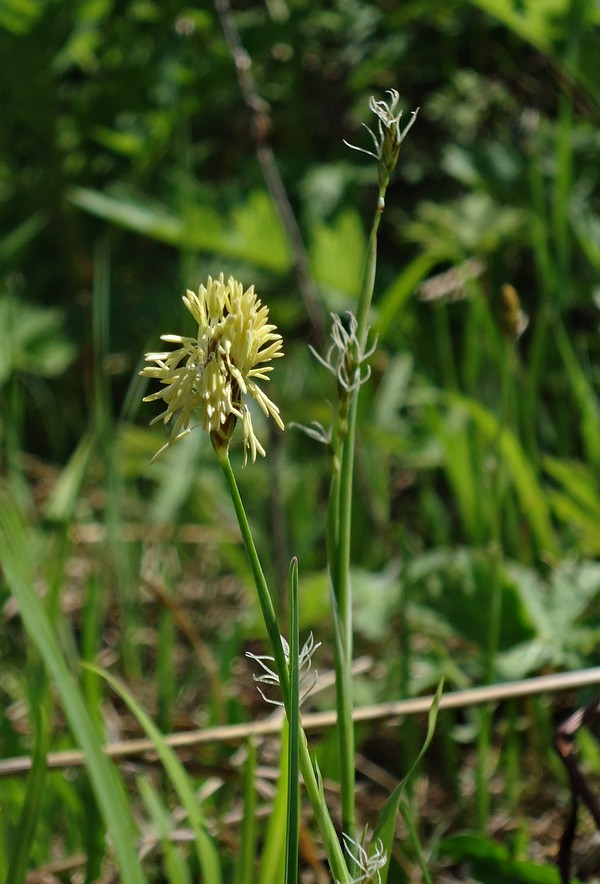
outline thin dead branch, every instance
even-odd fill
[[[562,673],[453,692],[442,696],[439,710],[465,708],[473,706],[582,688],[587,686],[600,685],[600,666],[569,673]],[[213,727],[171,734],[165,737],[165,742],[175,750],[222,742],[237,744],[245,741],[250,737],[261,737],[279,733],[281,726],[281,716],[244,724]],[[428,713],[433,701],[432,695],[424,697],[356,708],[353,717],[354,722],[364,722],[398,718],[403,716]],[[152,742],[145,737],[108,744],[104,750],[108,756],[116,760],[143,755],[155,751]],[[76,749],[50,753],[47,757],[48,768],[55,769],[85,766],[84,754]],[[302,718],[303,727],[308,732],[321,732],[336,724],[336,711],[305,714]],[[25,756],[0,760],[0,777],[24,775],[31,768],[31,757]]]
[[[572,849],[576,833],[578,812],[580,802],[586,806],[600,831],[600,806],[577,763],[574,739],[580,728],[597,720],[600,714],[600,696],[593,701],[570,716],[555,732],[554,743],[560,758],[565,766],[569,779],[571,791],[571,806],[560,843],[557,859],[557,864],[562,884],[569,884],[571,877],[571,867]]]

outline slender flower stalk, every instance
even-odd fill
[[[223,470],[234,506],[243,541],[250,564],[267,632],[273,653],[274,670],[281,692],[285,709],[289,721],[290,715],[290,689],[288,664],[278,628],[271,596],[257,552],[243,504],[231,465],[227,450],[215,444],[213,440],[216,455]],[[322,795],[308,750],[305,733],[301,729],[299,743],[299,762],[305,786],[325,848],[329,863],[336,880],[343,884],[351,884],[351,878],[328,810]]]
[[[374,158],[378,166],[378,198],[368,243],[356,315],[347,333],[346,358],[335,361],[333,357],[344,337],[340,332],[341,324],[334,322],[332,347],[324,360],[330,370],[335,370],[338,378],[339,408],[337,421],[332,434],[333,469],[329,500],[327,527],[328,559],[336,628],[336,696],[341,774],[342,827],[351,841],[356,842],[355,805],[354,730],[352,721],[353,689],[351,673],[353,645],[352,608],[350,573],[351,516],[357,409],[360,384],[366,377],[359,366],[372,352],[367,349],[368,323],[376,275],[378,229],[385,206],[385,194],[404,139],[415,121],[418,110],[412,112],[411,119],[405,127],[401,127],[402,112],[397,110],[399,95],[396,90],[388,90],[389,101],[370,99],[369,105],[377,120],[377,135],[366,125],[374,144],[374,151],[349,146]],[[347,357],[352,352],[354,361],[349,370]]]
[[[146,359],[155,365],[147,366],[140,374],[160,381],[164,388],[146,397],[144,401],[164,400],[165,409],[153,422],[159,420],[172,425],[171,436],[154,459],[189,433],[189,427],[193,414],[197,414],[204,428],[208,432],[231,496],[253,577],[273,656],[255,657],[265,672],[260,678],[264,684],[278,684],[288,720],[291,716],[290,672],[289,667],[290,650],[280,635],[272,599],[256,549],[229,457],[229,444],[237,422],[241,421],[244,433],[245,464],[248,450],[254,462],[257,453],[266,454],[254,432],[245,396],[250,396],[256,400],[266,416],[271,416],[282,430],[283,425],[278,408],[257,385],[256,380],[267,380],[271,367],[263,364],[281,356],[282,338],[268,322],[268,311],[257,298],[252,287],[245,291],[240,283],[231,278],[225,283],[222,275],[216,280],[209,278],[206,286],[201,286],[197,295],[189,290],[183,300],[198,325],[196,337],[165,335],[163,341],[179,345],[174,351],[147,354]],[[298,741],[299,765],[334,877],[343,884],[351,884],[351,877],[311,760],[304,732],[299,728]],[[310,669],[312,653],[317,648],[311,635],[300,653],[297,667],[304,669],[304,696],[312,689]]]

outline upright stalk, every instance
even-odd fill
[[[368,128],[375,146],[375,152],[355,148],[377,159],[379,184],[377,204],[370,232],[356,314],[355,325],[347,336],[339,335],[337,342],[346,346],[339,354],[338,379],[339,409],[333,444],[333,475],[330,490],[327,524],[328,560],[334,610],[337,729],[339,750],[342,824],[343,831],[352,841],[356,841],[355,788],[352,663],[353,649],[352,601],[350,575],[351,522],[357,412],[360,386],[364,377],[361,366],[367,357],[368,319],[372,301],[377,266],[377,235],[385,204],[385,196],[391,174],[396,164],[401,144],[416,116],[416,111],[403,131],[400,127],[401,113],[394,112],[399,96],[395,90],[389,90],[390,102],[370,100],[370,108],[378,119],[378,137]]]
[[[227,483],[236,514],[246,552],[249,560],[258,597],[274,659],[275,667],[279,680],[283,702],[289,722],[290,718],[290,690],[289,671],[282,644],[271,595],[263,572],[226,447],[215,443],[212,436],[213,446]],[[299,762],[306,789],[324,844],[327,856],[335,881],[341,884],[351,884],[351,878],[338,840],[337,835],[321,793],[315,772],[310,758],[305,734],[301,729],[299,743]]]
[[[330,526],[328,556],[331,582],[335,601],[336,638],[335,649],[336,695],[343,831],[352,839],[356,839],[355,800],[355,784],[352,667],[353,645],[352,598],[350,579],[350,547],[357,408],[360,387],[358,382],[352,390],[341,398],[337,437],[338,449],[330,491],[328,522]],[[359,347],[364,350],[368,332],[367,321],[373,294],[377,254],[377,233],[384,207],[385,187],[381,187],[368,245],[357,313],[357,338]]]

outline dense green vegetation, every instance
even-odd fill
[[[311,698],[312,708],[333,708],[325,676],[334,659],[326,573],[326,517],[330,467],[326,449],[293,425],[330,424],[337,386],[307,348],[326,354],[330,312],[355,311],[377,186],[377,163],[343,143],[370,149],[368,97],[398,88],[405,113],[420,107],[387,193],[380,233],[371,336],[378,341],[359,403],[351,552],[355,616],[355,656],[371,658],[355,677],[355,703],[365,705],[433,693],[443,676],[447,691],[600,665],[600,188],[600,9],[594,0],[341,0],[333,4],[300,0],[180,5],[168,0],[5,0],[0,3],[0,530],[1,596],[0,742],[2,758],[33,756],[31,775],[0,776],[0,879],[15,884],[38,868],[52,881],[100,881],[169,882],[223,882],[283,882],[277,746],[265,739],[255,750],[216,740],[174,756],[159,734],[254,721],[269,712],[256,693],[245,651],[263,652],[265,635],[227,489],[207,437],[197,429],[153,465],[149,460],[168,438],[163,425],[147,426],[159,409],[140,401],[151,389],[138,372],[163,333],[193,333],[180,296],[222,272],[255,287],[284,339],[285,358],[276,362],[268,390],[287,425],[284,433],[252,414],[268,456],[243,469],[239,437],[232,447],[234,469],[284,625],[290,557],[298,557],[301,642],[312,629],[322,645],[314,659],[326,686]],[[576,692],[440,713],[432,745],[408,790],[388,882],[432,881],[559,882],[553,863],[570,798],[564,773],[551,745],[555,725],[590,696]],[[359,824],[370,822],[415,760],[426,733],[423,718],[357,726]],[[312,819],[307,817],[299,848],[305,881],[329,881]],[[147,754],[111,764],[100,747],[145,733],[154,738],[162,766]],[[338,778],[334,731],[324,730],[310,742],[326,782]],[[46,753],[75,747],[84,750],[87,766],[46,771]],[[584,732],[578,748],[590,784],[600,772],[598,748]],[[222,26],[235,22],[244,50],[235,66]],[[600,880],[600,866],[573,865],[574,881]],[[335,820],[339,798],[326,794]],[[284,190],[272,198],[277,172]]]

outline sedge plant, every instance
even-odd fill
[[[314,354],[336,378],[338,403],[333,425],[326,430],[318,424],[304,429],[312,437],[327,444],[331,458],[332,472],[327,521],[327,548],[335,643],[336,690],[343,834],[339,840],[325,799],[320,773],[309,753],[298,710],[317,679],[310,660],[318,645],[311,635],[300,650],[297,632],[298,564],[294,558],[290,570],[290,643],[281,636],[272,596],[262,567],[229,456],[229,449],[237,424],[243,429],[244,463],[266,453],[255,432],[248,402],[254,399],[266,417],[284,429],[280,411],[258,382],[267,382],[275,360],[283,356],[283,342],[252,286],[246,289],[237,279],[211,278],[194,293],[188,290],[183,301],[198,327],[195,336],[163,335],[162,340],[175,348],[147,354],[142,376],[160,382],[160,389],[146,396],[144,402],[162,401],[163,410],[154,420],[170,426],[171,436],[154,457],[158,457],[188,434],[194,417],[208,434],[231,496],[250,566],[272,653],[253,657],[261,669],[256,679],[263,697],[284,707],[288,724],[288,795],[285,882],[293,884],[298,880],[298,776],[300,771],[335,883],[386,882],[396,817],[402,789],[392,796],[392,805],[386,805],[375,834],[357,832],[354,791],[355,787],[352,669],[353,638],[350,569],[351,512],[357,408],[360,387],[369,377],[368,359],[375,346],[369,344],[369,316],[376,274],[378,229],[385,205],[385,194],[405,136],[416,118],[417,110],[403,129],[396,90],[389,90],[389,101],[370,100],[370,107],[377,119],[377,134],[367,127],[374,142],[374,151],[361,151],[375,158],[378,168],[378,199],[369,240],[356,315],[333,316],[330,348],[325,356]],[[269,699],[260,685],[278,689],[278,700]]]

